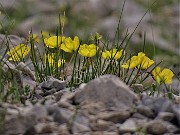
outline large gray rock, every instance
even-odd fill
[[[93,80],[89,82],[88,82],[86,86],[75,93],[75,95],[74,100],[75,104],[80,104],[94,102],[100,102],[104,103],[107,108],[116,110],[121,109],[129,109],[133,107],[138,100],[138,98],[136,94],[132,92],[126,84],[121,81],[120,80],[119,78],[112,75],[105,75]]]

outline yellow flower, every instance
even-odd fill
[[[30,34],[28,37],[28,42],[35,42],[39,43],[40,41],[40,39],[38,35],[36,34]]]
[[[93,44],[87,45],[88,44],[84,44],[80,46],[78,53],[83,56],[86,57],[93,57],[96,53],[99,48],[99,47]]]
[[[9,56],[9,60],[17,61],[21,61],[21,59],[22,59],[29,53],[30,49],[26,44],[20,44],[15,47],[9,50],[7,53],[10,57]]]
[[[139,66],[137,67],[140,68],[145,69],[149,68],[153,63],[154,65],[154,61],[145,56],[140,60],[142,60]]]
[[[154,65],[154,61],[150,59],[146,56],[145,55],[145,54],[141,52],[137,54],[139,55],[138,56],[134,56],[127,61],[126,63],[121,66],[121,67],[126,68],[133,68],[137,67],[138,68],[145,69],[149,68],[153,63]]]
[[[102,57],[105,59],[111,59],[112,58],[117,60],[118,59],[122,56],[123,49],[122,51],[122,48],[119,52],[117,49],[113,49],[109,51],[105,50],[106,51],[102,52]]]
[[[161,71],[161,69],[158,65],[152,72],[153,75],[155,80],[159,83],[163,82],[167,84],[171,84],[172,82],[172,78],[174,75],[174,74],[170,69],[166,68]]]
[[[47,60],[48,63],[50,67],[51,66],[54,67],[55,65],[56,60],[55,59],[53,52],[52,54],[45,55],[45,64]],[[64,62],[65,64],[65,62],[64,58],[63,60],[59,59],[58,62],[58,67],[60,67]]]
[[[45,37],[44,42],[47,47],[52,48],[56,48],[60,46],[63,42],[65,39],[65,37],[63,36],[57,36],[59,37],[55,36],[50,36],[52,37],[46,38]]]
[[[80,42],[79,43],[79,38],[76,36],[75,36],[73,41],[70,37],[65,39],[63,44],[61,44],[60,48],[66,52],[70,52],[75,51],[78,49]]]
[[[43,39],[48,38],[50,37],[50,33],[45,31],[43,31],[41,32]]]

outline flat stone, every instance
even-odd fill
[[[143,105],[138,105],[137,108],[137,112],[144,115],[145,116],[150,117],[148,118],[152,118],[155,117],[155,113],[148,107]]]
[[[149,119],[147,117],[139,113],[134,113],[132,116],[132,118],[145,119]]]
[[[112,112],[108,111],[110,112],[106,111],[108,112],[103,112],[97,113],[99,114],[95,117],[98,119],[100,119],[114,122],[115,123],[123,122],[124,121],[128,118],[130,117],[130,112],[128,111],[121,111],[117,112],[113,111]]]
[[[90,127],[82,124],[82,123],[75,122],[73,123],[72,132],[73,134],[78,133],[82,133],[91,131]]]
[[[107,108],[112,109],[118,110],[118,109],[122,110],[123,109],[127,110],[128,109],[132,109],[133,106],[134,108],[135,103],[138,102],[138,98],[136,94],[130,90],[130,88],[117,77],[116,77],[112,75],[105,75],[93,80],[89,82],[85,85],[83,89],[81,89],[75,93],[75,95],[74,100],[75,104],[82,104],[85,102],[89,103],[92,102],[100,102],[104,103]]]
[[[147,127],[145,128],[147,128],[147,132],[154,135],[158,135],[166,133],[168,131],[166,125],[165,126],[164,121],[160,120],[153,120],[147,123]]]
[[[180,133],[180,129],[178,127],[167,121],[165,121],[164,124],[166,126],[168,133]]]
[[[55,121],[59,123],[60,124],[69,123],[71,118],[73,117],[74,113],[71,111],[67,109],[63,108],[57,108],[55,109],[54,110],[54,111],[52,115],[54,120]]]
[[[45,123],[41,122],[43,123],[38,123],[35,127],[36,132],[39,134],[52,133],[55,131],[57,131],[58,126],[57,123],[53,122]]]
[[[28,76],[34,81],[36,80],[35,73],[23,62],[21,62],[17,64],[19,65],[15,66],[17,67],[15,68],[19,70],[22,71],[22,73]]]
[[[157,119],[161,119],[165,121],[170,121],[176,116],[172,113],[168,112],[161,112],[157,114],[159,115],[155,118]]]
[[[67,124],[61,124],[58,128],[59,135],[70,135],[69,130]]]
[[[120,133],[124,133],[128,132],[133,133],[137,130],[136,122],[132,119],[127,119],[124,123],[120,125],[119,130]]]
[[[90,126],[92,130],[93,128],[93,131],[106,131],[111,127],[116,124],[112,123],[114,122],[107,121],[99,119],[97,120],[96,121],[92,123],[91,121]]]

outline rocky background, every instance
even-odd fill
[[[45,135],[90,135],[142,135],[146,134],[151,135],[169,135],[180,134],[180,99],[176,95],[172,101],[164,97],[148,97],[143,93],[139,95],[133,92],[134,88],[130,88],[113,75],[106,75],[91,81],[86,84],[82,84],[79,88],[75,89],[71,92],[67,86],[66,82],[51,78],[47,81],[40,84],[35,81],[34,72],[26,66],[27,63],[20,63],[16,66],[8,62],[11,72],[8,67],[3,67],[6,74],[13,73],[18,81],[20,87],[24,88],[28,84],[31,90],[29,95],[20,98],[24,104],[13,104],[5,103],[0,105],[0,135],[34,135],[38,134]],[[85,42],[88,38],[90,33],[98,32],[102,34],[105,39],[109,39],[110,43],[113,41],[123,3],[122,0],[53,0],[0,0],[0,11],[1,9],[0,20],[1,24],[0,31],[0,53],[2,54],[5,49],[5,34],[7,34],[13,46],[24,41],[27,37],[31,28],[34,33],[40,34],[42,30],[54,33],[59,23],[59,13],[66,13],[64,34],[68,36],[79,35]],[[143,33],[146,32],[146,51],[147,55],[158,61],[164,60],[164,67],[171,67],[178,76],[180,71],[179,57],[180,53],[179,42],[179,5],[178,0],[159,0],[146,15],[139,26],[132,39],[128,50],[138,52],[142,50],[143,37]],[[121,24],[122,35],[121,39],[123,39],[124,32],[128,29],[131,33],[153,1],[147,0],[126,0],[123,16]],[[180,89],[179,80],[173,79],[174,87],[179,91]]]
[[[176,135],[180,134],[180,107],[179,109],[180,100],[176,99],[171,101],[164,97],[149,97],[143,94],[139,95],[135,94],[130,88],[116,77],[112,75],[104,75],[85,84],[81,84],[79,88],[75,89],[72,93],[66,86],[66,83],[50,77],[49,80],[38,85],[34,89],[32,97],[25,101],[24,105],[20,104],[13,105],[6,103],[0,106],[1,125],[0,131],[1,135],[147,135]]]

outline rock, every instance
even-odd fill
[[[5,130],[3,131],[5,131],[5,135],[19,134],[23,134],[26,133],[27,130],[33,127],[35,123],[36,123],[34,118],[31,116],[26,117],[21,115],[14,115],[6,117],[5,122],[5,127],[4,125]]]
[[[58,102],[61,98],[63,94],[61,91],[57,91],[59,92],[55,92],[54,95],[56,99],[56,102]]]
[[[32,71],[31,70],[27,65],[24,64],[26,63],[21,62],[17,64],[19,65],[15,66],[17,67],[15,68],[19,70],[22,71],[22,73],[28,76],[34,81],[36,80],[35,73]]]
[[[90,122],[90,126],[93,131],[106,131],[111,127],[115,125],[113,122],[103,120],[99,119],[97,119],[93,122]]]
[[[60,124],[69,123],[74,114],[73,112],[64,108],[57,108],[55,109],[54,110],[54,111],[52,115],[55,122],[58,122]]]
[[[89,124],[89,119],[86,113],[85,113],[80,110],[74,115],[74,121],[72,121],[72,132],[75,133],[81,133],[91,131],[90,127],[89,126],[90,122]]]
[[[129,132],[134,133],[137,129],[136,122],[132,119],[127,119],[124,123],[120,125],[119,129],[119,133],[125,133]]]
[[[56,91],[56,89],[52,88],[54,89],[51,89],[47,91],[44,92],[43,96],[53,95]]]
[[[153,120],[147,123],[147,127],[145,128],[147,128],[147,132],[151,134],[158,135],[166,133],[168,131],[166,125],[165,126],[164,121],[160,120]]]
[[[124,121],[128,118],[130,117],[130,112],[128,111],[117,111],[119,112],[115,111],[110,112],[112,111],[107,111],[105,112],[101,112],[97,114],[96,118],[99,119],[106,120],[107,121],[111,121],[115,123],[123,122]]]
[[[27,116],[32,116],[36,121],[40,121],[46,119],[48,114],[48,113],[45,107],[40,105],[35,105],[37,106],[33,106],[33,107],[28,109],[23,112],[25,115],[25,116],[29,117]]]
[[[132,116],[132,118],[145,119],[149,119],[147,117],[139,113],[134,113]]]
[[[145,127],[149,121],[148,119],[138,119],[134,118],[134,119],[136,122],[137,128],[140,129],[140,128],[143,129],[147,129]]]
[[[67,102],[72,104],[74,96],[74,92],[71,92],[69,88],[64,88],[66,89],[61,90],[62,94],[61,98],[59,102]]]
[[[61,81],[55,78],[51,77],[49,77],[47,81],[42,83],[41,86],[42,89],[46,90],[50,90],[54,88],[55,89],[58,91],[64,89],[66,86],[67,85],[65,81]]]
[[[124,110],[130,109],[134,106],[137,101],[138,103],[138,98],[136,94],[131,91],[128,86],[121,81],[120,82],[119,78],[112,75],[105,75],[93,80],[87,83],[87,85],[82,89],[81,89],[75,93],[75,95],[74,100],[75,104],[82,104],[86,101],[87,103],[94,102],[101,102],[105,104],[107,108],[112,109],[112,108],[116,110],[119,109],[119,110],[126,109]]]
[[[178,96],[174,94],[173,93],[174,102],[178,104],[180,104],[180,96]],[[179,86],[179,90],[180,88],[180,82],[178,82],[179,84],[178,83]]]
[[[69,130],[67,124],[61,124],[58,128],[59,135],[70,135]]]
[[[172,107],[172,102],[166,98],[164,97],[153,97],[143,96],[142,99],[142,104],[148,107],[154,112],[157,114],[159,112],[171,112],[172,110],[171,105]]]
[[[35,73],[28,68],[25,64],[26,63],[21,62],[16,66],[15,66],[12,64],[7,60],[6,59],[6,63],[3,67],[3,69],[4,71],[7,76],[5,77],[9,78],[7,77],[11,78],[13,77],[16,82],[17,82],[19,87],[24,88],[30,87],[29,88],[29,89],[34,90],[34,89],[37,85],[39,83],[35,82],[36,78],[35,77]]]
[[[177,124],[175,124],[180,126],[180,104],[176,104],[178,105],[173,105],[172,107],[172,111],[174,114],[177,120]]]
[[[1,60],[5,62],[2,68],[4,72],[6,72],[10,69],[15,69],[15,65],[11,63],[10,64],[10,60],[9,62],[6,58],[2,58],[2,56],[0,56],[0,59],[3,59]]]
[[[169,112],[161,112],[157,114],[159,115],[155,118],[157,119],[161,119],[165,121],[170,121],[174,118],[174,114]]]
[[[32,91],[33,91],[38,84],[36,81],[34,81],[28,77],[27,76],[23,76],[22,82],[23,88],[29,88],[31,92]]]
[[[39,134],[49,133],[53,133],[55,130],[56,132],[58,127],[56,123],[52,122],[50,123],[38,123],[35,127],[36,133]]]
[[[0,43],[1,47],[0,48],[1,48],[0,52],[2,55],[2,57],[5,52],[6,47],[7,49],[7,45],[10,47],[8,48],[12,48],[21,43],[25,43],[27,41],[23,38],[15,35],[6,35],[8,36],[1,34],[0,35]]]
[[[168,134],[169,133],[180,133],[180,129],[174,125],[169,122],[164,122],[165,125],[167,129]]]
[[[49,96],[45,96],[40,102],[40,103],[48,106],[48,105],[52,105],[56,103],[55,98],[53,95],[47,95]]]
[[[150,118],[151,118],[155,117],[155,113],[148,107],[143,105],[138,105],[137,108],[137,112],[146,116]]]
[[[88,127],[90,126],[84,125],[82,123],[74,122],[72,128],[72,132],[73,134],[78,133],[83,133],[91,131],[92,130]]]

